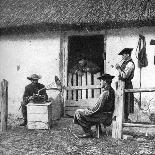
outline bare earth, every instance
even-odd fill
[[[132,135],[133,138],[126,140],[118,140],[111,138],[111,127],[108,127],[109,135],[101,135],[99,139],[95,138],[91,138],[83,139],[78,138],[77,135],[83,133],[79,126],[72,123],[72,118],[62,118],[54,124],[51,130],[29,130],[25,127],[19,127],[18,125],[21,121],[20,119],[9,115],[8,128],[6,132],[0,134],[0,155],[149,155],[147,154],[155,155],[155,129],[148,129],[148,134],[146,137],[146,129],[134,128],[124,128],[123,131],[124,134]],[[95,131],[95,126],[91,129]]]

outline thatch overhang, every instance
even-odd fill
[[[128,27],[155,26],[155,0],[1,0],[0,7],[0,31],[3,35],[3,33],[23,33],[41,31],[47,30],[54,31],[65,31],[72,30],[81,31],[85,30],[92,31],[117,28]]]

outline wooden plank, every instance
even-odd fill
[[[135,93],[142,92],[154,92],[155,90],[154,86],[153,88],[139,88],[129,89],[125,89],[125,92],[131,92]]]
[[[67,84],[70,89],[70,86],[72,86],[72,81],[71,83],[72,79],[72,74],[70,72],[68,75],[68,84]],[[68,98],[66,99],[71,100],[72,98],[72,90],[67,90],[68,92]]]
[[[96,73],[98,74],[94,74],[94,85],[100,85],[100,80],[99,80],[96,78],[100,77],[100,73]],[[94,97],[96,98],[100,96],[100,91],[101,93],[100,89],[94,89]]]
[[[91,73],[88,73],[87,76],[87,86],[90,86],[91,84]],[[88,89],[88,98],[92,98],[92,89]]]
[[[29,113],[27,117],[29,123],[30,122],[35,121],[39,121],[42,122],[40,121],[44,122],[48,122],[48,113],[37,113],[39,114],[35,113]]]
[[[86,86],[86,73],[84,73],[82,77],[82,95],[82,99],[86,99],[86,90],[84,88],[83,90],[83,86]]]
[[[155,128],[155,125],[151,124],[144,124],[140,123],[142,124],[137,123],[139,124],[133,123],[123,123],[123,127],[136,127],[149,128]]]
[[[66,100],[66,106],[76,106],[80,107],[84,106],[91,107],[94,105],[95,105],[96,101],[97,103],[98,98],[90,98],[88,99],[79,99],[78,101],[72,100]]]
[[[73,86],[76,86],[77,78],[76,79],[76,74],[73,74]],[[73,100],[76,100],[76,94],[77,96],[76,91],[78,90],[73,90]]]
[[[90,86],[86,85],[84,86],[69,86],[64,89],[68,90],[72,90],[77,89],[77,90],[84,89],[82,90],[91,89],[100,88],[101,90],[101,86],[99,85],[88,85]]]
[[[31,106],[28,104],[27,107],[27,113],[30,114],[35,114],[33,113],[38,114],[47,114],[48,112],[48,106],[42,105],[41,107],[39,104],[39,106],[36,104],[35,104]]]
[[[118,89],[116,90],[115,97],[115,109],[113,117],[114,117],[112,124],[112,137],[117,139],[121,139],[122,137],[122,132],[123,126],[122,126],[124,115],[124,82],[119,80],[118,83]]]
[[[44,122],[40,121],[41,122],[37,121],[39,122],[35,121],[37,122],[31,121],[33,122],[28,122],[27,127],[28,125],[28,129],[50,129],[50,126],[48,122]]]
[[[67,83],[68,69],[68,36],[64,35],[61,35],[61,42],[63,43],[59,44],[63,47],[61,47],[63,56],[63,62],[62,60],[63,66],[63,74],[62,72],[63,76],[63,86],[66,87],[67,87]],[[65,103],[67,96],[67,90],[64,89],[62,93],[63,99],[64,108],[63,106],[64,110],[65,108]],[[64,116],[65,114],[65,109],[64,111]]]
[[[78,86],[81,86],[82,84],[82,76],[80,75],[78,75]],[[82,98],[82,90],[77,90],[78,92],[78,100]]]
[[[8,111],[8,80],[7,82],[4,78],[2,82],[1,83],[0,93],[1,91],[0,95],[1,107],[1,120],[0,131],[2,132],[7,130],[7,125]]]

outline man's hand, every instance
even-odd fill
[[[33,96],[29,96],[28,99],[29,100],[33,100],[35,98]]]
[[[115,67],[117,70],[121,68],[118,63],[117,65],[116,63]]]

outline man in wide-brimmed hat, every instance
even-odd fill
[[[125,48],[117,55],[122,55],[122,59],[121,64],[116,64],[116,69],[118,70],[119,74],[119,79],[125,82],[125,89],[131,89],[133,88],[132,81],[132,80],[134,76],[135,65],[131,57],[131,53],[133,50],[133,48]],[[134,111],[134,94],[132,93],[126,93],[125,96],[124,114],[125,123],[126,122],[131,122],[128,117],[129,117],[129,113],[133,113]]]
[[[110,125],[112,122],[112,117],[114,109],[115,95],[114,89],[111,86],[112,80],[114,77],[109,74],[105,74],[98,78],[99,79],[101,83],[101,87],[103,88],[102,92],[97,102],[92,108],[80,109],[76,110],[74,115],[74,119],[73,122],[81,126],[84,132],[84,134],[79,136],[79,137],[84,138],[92,137],[93,135],[92,131],[91,130],[91,126],[92,126],[99,122],[107,123],[107,125]]]
[[[26,126],[27,124],[27,109],[26,105],[35,98],[34,97],[35,94],[45,97],[43,99],[45,102],[48,98],[46,91],[46,89],[42,89],[46,87],[42,84],[38,83],[38,80],[41,79],[41,76],[40,76],[36,74],[33,74],[30,76],[26,78],[31,81],[31,84],[27,85],[25,88],[24,94],[23,97],[23,101],[21,105],[21,108],[24,121],[21,125],[20,123],[20,126]],[[38,92],[38,91],[39,91],[39,95]],[[37,101],[39,102],[38,99]],[[40,91],[38,90],[40,90],[42,91]]]

